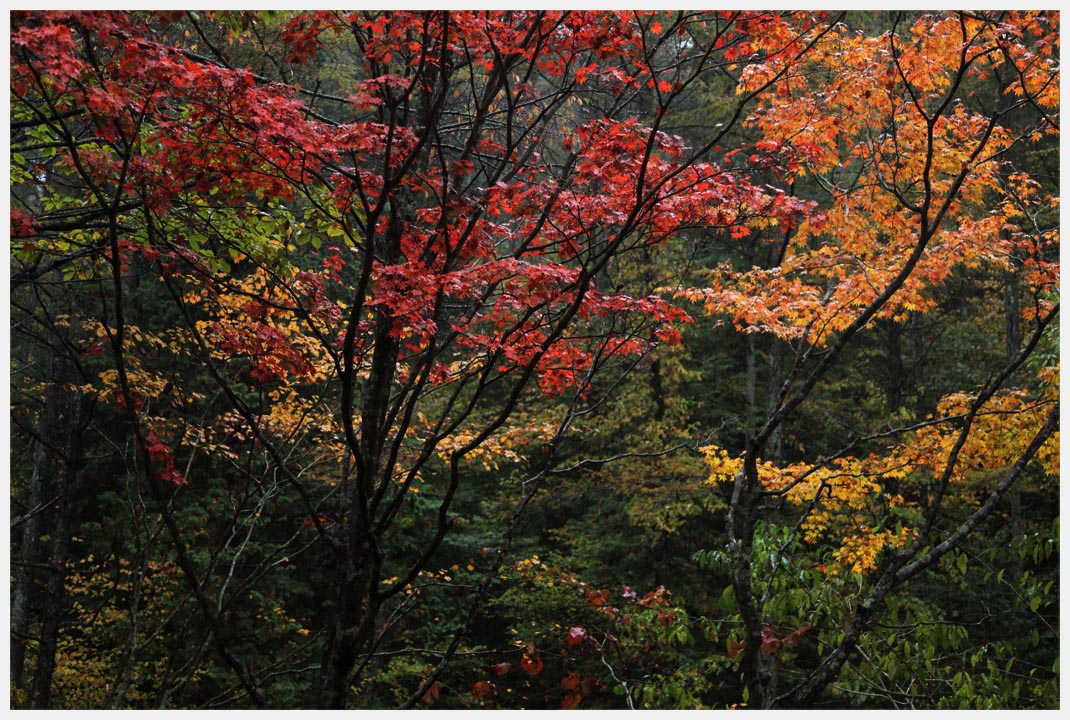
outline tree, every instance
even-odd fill
[[[854,32],[847,23],[826,34],[803,61],[779,78],[749,121],[762,134],[750,161],[772,164],[788,177],[807,178],[828,193],[821,211],[805,219],[785,244],[775,268],[719,269],[710,288],[681,291],[680,295],[703,302],[708,313],[730,317],[740,332],[773,334],[793,344],[795,357],[770,410],[737,458],[717,447],[709,448],[713,479],[732,484],[728,521],[732,584],[746,632],[740,655],[752,706],[809,705],[834,681],[891,594],[961,545],[1021,477],[1031,459],[1044,456],[1058,432],[1058,400],[1049,393],[1007,390],[1006,383],[1034,352],[1056,317],[1055,231],[1036,222],[1056,202],[1006,159],[1011,148],[1057,133],[1053,18],[1031,13],[895,15],[891,30],[876,37]],[[769,442],[790,417],[803,410],[856,338],[878,321],[902,322],[936,308],[934,291],[955,274],[973,268],[1009,269],[1018,261],[1032,268],[1028,284],[1030,332],[1005,365],[983,369],[972,386],[945,398],[928,418],[914,418],[900,427],[856,431],[854,439],[816,460],[794,464],[762,463]],[[801,512],[782,518],[793,529],[782,539],[785,552],[800,535],[811,542],[844,533],[834,556],[866,577],[865,594],[847,613],[844,632],[825,632],[828,644],[819,661],[788,680],[779,668],[778,645],[771,641],[773,571],[760,570],[755,549],[777,498],[789,499]],[[986,477],[983,502],[962,518],[949,522],[949,499],[964,476],[983,469],[1000,472]],[[747,66],[740,88],[744,92],[785,69],[775,61]],[[1016,79],[995,99],[981,90],[996,72]],[[1017,441],[995,444],[987,419],[992,412]],[[917,509],[891,524],[888,509],[904,503]],[[879,529],[859,523],[870,511],[883,521]],[[879,441],[896,436],[903,444],[889,452]]]
[[[324,607],[301,621],[313,624],[322,657],[306,703],[343,708],[389,627],[387,611],[429,564],[456,521],[450,509],[472,460],[488,450],[530,390],[587,396],[606,362],[678,341],[683,312],[659,296],[635,297],[603,284],[608,263],[691,229],[743,228],[749,222],[794,224],[807,205],[749,182],[747,169],[727,162],[718,144],[754,99],[778,82],[831,26],[820,18],[776,13],[675,14],[662,20],[644,13],[307,13],[282,19],[286,58],[268,57],[279,69],[308,62],[318,51],[345,48],[354,74],[336,96],[268,79],[232,65],[222,41],[238,45],[255,35],[255,16],[214,15],[229,32],[207,34],[195,13],[22,13],[12,17],[13,289],[28,296],[55,281],[59,292],[90,291],[68,321],[79,335],[65,343],[85,377],[78,391],[109,406],[118,463],[138,479],[126,492],[133,508],[143,488],[162,521],[166,549],[196,610],[196,634],[249,704],[265,706],[276,668],[259,660],[233,619],[254,606],[258,583],[295,557],[307,558]],[[661,130],[662,120],[704,74],[732,67],[744,57],[766,59],[784,67],[745,88],[724,128],[696,149]],[[220,476],[227,514],[205,516],[195,496]],[[274,503],[303,518],[295,529],[264,515]],[[165,704],[195,673],[158,693]],[[441,665],[412,694],[413,701],[430,689]],[[200,41],[181,41],[186,24]],[[140,642],[132,630],[128,658]],[[37,691],[47,705],[48,682]]]

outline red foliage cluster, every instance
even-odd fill
[[[426,144],[410,127],[363,120],[343,124],[317,118],[290,87],[258,81],[249,71],[210,64],[154,40],[150,30],[123,13],[42,13],[17,16],[13,44],[33,60],[13,68],[13,87],[18,94],[42,92],[41,80],[67,106],[84,109],[105,144],[79,152],[85,170],[100,186],[117,186],[158,214],[195,196],[241,206],[251,197],[289,201],[312,186],[322,186],[344,220],[350,238],[385,236],[395,221],[384,209],[387,197],[400,189],[432,199],[404,219],[396,256],[375,260],[363,306],[391,320],[391,333],[407,355],[418,356],[436,343],[446,303],[467,303],[482,309],[452,322],[458,349],[489,356],[500,373],[536,365],[541,389],[550,394],[580,385],[595,354],[637,354],[660,342],[679,342],[678,324],[690,321],[686,313],[658,297],[635,298],[597,291],[590,270],[603,255],[662,240],[689,227],[740,227],[752,217],[770,215],[790,225],[808,206],[752,185],[736,173],[690,157],[681,140],[647,128],[636,120],[593,119],[559,142],[577,158],[565,184],[539,152],[529,153],[509,174],[479,189],[472,186],[473,163],[467,157],[406,172]],[[673,86],[650,67],[642,50],[644,32],[655,32],[651,14],[494,12],[339,13],[323,11],[294,16],[283,32],[290,62],[302,63],[318,51],[325,36],[355,33],[361,37],[365,79],[357,81],[353,101],[357,107],[374,108],[413,91],[413,78],[454,58],[492,68],[504,57],[534,61],[549,75],[673,91]],[[257,358],[254,376],[267,382],[285,373],[308,374],[308,364],[269,327],[250,317],[247,327],[217,327],[223,350]],[[562,338],[554,326],[574,313],[582,320],[632,315],[651,326],[649,332],[626,328],[619,338],[604,344],[584,333]],[[342,319],[325,281],[337,281],[346,261],[335,252],[318,280],[306,271],[298,282],[328,324]],[[480,152],[491,155],[517,152],[495,136],[472,135]],[[84,59],[78,36],[94,40],[97,68]],[[13,224],[17,235],[32,234],[33,220],[20,214]],[[539,98],[536,88],[519,82],[515,97]],[[441,381],[449,375],[438,365],[432,377]],[[131,156],[113,148],[137,147]],[[450,189],[466,182],[465,194]]]
[[[151,462],[164,467],[153,472],[153,476],[158,480],[169,482],[177,486],[185,485],[188,480],[176,469],[172,449],[168,444],[153,433],[149,433],[141,439],[143,449]]]

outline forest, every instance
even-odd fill
[[[1059,705],[1059,14],[1055,11],[166,11],[13,11],[10,16],[10,644],[9,707],[16,709],[1057,709]]]

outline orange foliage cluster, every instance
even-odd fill
[[[971,75],[989,72],[1012,60],[1020,77],[1007,92],[1021,94],[1023,85],[1036,93],[1031,101],[1050,112],[1057,108],[1055,57],[1048,41],[1039,55],[1028,53],[1015,38],[1042,29],[1033,15],[1015,12],[1004,23],[949,17],[936,21],[923,15],[909,32],[868,37],[841,26],[821,39],[807,58],[776,81],[778,92],[768,93],[748,123],[762,134],[758,149],[773,153],[789,177],[809,176],[829,193],[828,205],[800,222],[779,266],[737,269],[726,263],[710,273],[710,287],[679,290],[676,296],[702,303],[708,315],[727,317],[742,331],[770,333],[821,347],[846,327],[898,277],[915,249],[925,246],[916,268],[876,315],[900,321],[934,306],[929,290],[944,283],[956,268],[1011,268],[1012,257],[1024,261],[1027,281],[1038,291],[1057,289],[1057,265],[1049,260],[1058,236],[1032,228],[1028,217],[1057,204],[1057,198],[1042,195],[1028,175],[1013,170],[1002,153],[1020,138],[973,108],[972,91],[962,88],[962,97],[947,97]],[[738,91],[749,93],[784,69],[774,63],[745,71]],[[1057,124],[1045,122],[1042,132],[1057,132]]]

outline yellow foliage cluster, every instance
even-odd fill
[[[346,454],[341,424],[329,404],[321,398],[310,398],[293,387],[286,385],[274,388],[267,393],[270,402],[267,411],[260,419],[261,427],[275,438],[292,440],[302,435],[310,435],[317,448],[316,459],[340,461]]]
[[[827,569],[831,574],[847,567],[851,573],[873,570],[877,555],[886,547],[901,547],[913,537],[911,527],[901,527],[895,531],[878,527],[887,516],[888,509],[906,505],[903,495],[887,490],[892,480],[898,486],[914,477],[930,479],[941,476],[959,436],[959,420],[975,397],[961,392],[945,396],[929,423],[883,454],[872,454],[866,457],[841,457],[826,462],[779,465],[763,462],[758,465],[758,479],[763,491],[780,494],[807,512],[800,528],[805,541],[812,543],[828,539],[832,532],[842,533],[834,556],[838,564]],[[987,472],[1005,470],[1020,456],[1047,415],[1049,404],[1032,402],[1024,391],[1006,391],[991,398],[976,419],[948,478],[953,485],[974,478],[984,478]],[[713,444],[703,449],[711,483],[731,482],[741,474],[744,460]],[[1039,452],[1036,461],[1048,477],[1059,477],[1059,446],[1057,433]]]
[[[542,560],[538,554],[518,561],[509,566],[503,566],[499,571],[499,576],[503,579],[509,578],[510,574],[515,577],[551,588],[556,584],[575,585],[580,584],[576,575],[549,564]]]
[[[897,531],[890,530],[870,531],[865,525],[857,528],[858,534],[845,535],[841,540],[842,544],[832,555],[839,565],[832,565],[827,568],[828,575],[839,575],[841,568],[845,568],[852,574],[863,574],[876,569],[876,560],[880,552],[886,548],[902,548],[914,538],[913,532],[904,526]]]
[[[72,601],[73,624],[60,637],[57,650],[53,693],[61,706],[76,708],[105,708],[123,680],[129,644],[134,641],[139,649],[136,661],[131,667],[129,681],[121,707],[137,707],[152,703],[159,679],[165,677],[168,661],[166,650],[155,643],[159,629],[169,616],[169,606],[180,593],[180,579],[176,567],[166,563],[150,561],[141,573],[125,558],[120,558],[114,578],[100,568],[94,568],[95,560],[91,554],[80,566],[70,565],[66,590]],[[130,612],[135,592],[138,598],[136,626],[130,624]]]
[[[316,321],[315,314],[300,312],[296,295],[302,287],[302,281],[297,278],[300,271],[293,267],[283,272],[284,278],[269,272],[257,265],[234,283],[233,292],[223,292],[203,287],[188,292],[184,300],[206,316],[196,322],[196,331],[211,344],[212,358],[225,362],[233,357],[233,353],[223,341],[227,336],[241,338],[254,334],[258,325],[276,332],[302,362],[299,371],[287,366],[285,357],[269,351],[256,358],[259,364],[282,377],[302,382],[320,382],[330,377],[334,370],[333,362],[308,323],[313,323],[316,331],[328,337],[333,335],[332,329]]]
[[[796,463],[780,466],[765,462],[759,463],[758,470],[759,481],[764,491],[782,493],[793,504],[810,508],[801,527],[805,541],[813,543],[819,541],[833,525],[859,526],[856,516],[871,510],[878,497],[886,508],[904,504],[901,495],[885,493],[882,481],[905,477],[906,469],[892,459],[872,455],[866,458],[845,457],[818,464]],[[716,483],[733,479],[743,470],[743,457],[732,457],[725,449],[715,446],[708,446],[702,449],[710,470],[709,482]]]
[[[538,422],[528,426],[518,422],[492,435],[465,455],[465,463],[479,463],[486,471],[499,470],[502,462],[516,463],[521,460],[520,451],[531,445],[547,441],[555,434],[557,427],[554,423]],[[463,448],[476,438],[476,433],[472,429],[462,428],[439,441],[435,451],[443,462],[449,462],[452,453]],[[423,426],[423,432],[432,432],[432,427],[428,419],[421,413],[419,417]]]
[[[275,606],[268,608],[263,608],[255,617],[265,625],[261,626],[270,629],[273,634],[284,634],[292,632],[301,637],[307,637],[311,632],[303,626],[280,606]]]
[[[960,482],[976,473],[1007,468],[1020,456],[1044,420],[1049,409],[1046,403],[1033,402],[1026,392],[1014,390],[995,395],[976,418],[969,434],[959,453],[950,477],[951,482]],[[956,423],[938,423],[915,431],[910,442],[900,447],[896,453],[897,461],[916,470],[925,470],[935,475],[942,473],[958,438],[958,428]],[[933,419],[953,419],[964,415],[975,398],[968,393],[954,393],[943,398]],[[1037,462],[1048,477],[1058,477],[1059,451],[1058,432],[1038,453]]]
[[[145,332],[137,324],[125,324],[123,342],[126,374],[136,403],[181,408],[184,404],[199,401],[203,397],[200,393],[183,388],[180,380],[173,371],[148,369],[157,359],[165,367],[175,355],[185,355],[192,340],[187,332],[173,327],[160,333]],[[78,387],[81,392],[95,396],[108,403],[118,404],[122,402],[117,369],[109,367],[98,373],[95,381]],[[83,332],[96,339],[84,354],[96,354],[110,350],[109,330],[98,320],[87,320],[82,323]]]
[[[520,458],[516,452],[499,438],[492,436],[470,451],[463,457],[467,463],[479,463],[486,471],[499,470],[499,460],[505,460],[511,462],[517,462]],[[464,448],[476,438],[476,433],[469,429],[462,429],[440,440],[436,448],[437,455],[445,462],[449,463],[453,453]]]

